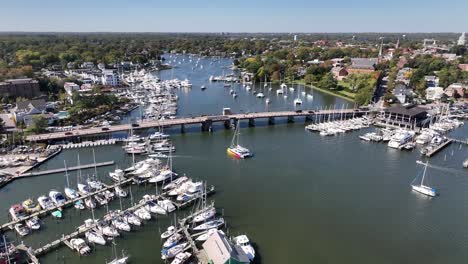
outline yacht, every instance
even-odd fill
[[[84,201],[86,207],[90,209],[92,209],[96,208],[96,204],[93,198],[91,197],[87,197],[89,198],[85,198]]]
[[[53,207],[54,207],[54,203],[52,201],[49,197],[42,195],[44,196],[41,196],[37,199],[39,204],[40,205],[42,209],[49,209]]]
[[[34,213],[40,211],[41,209],[40,205],[32,200],[33,199],[28,199],[24,201],[23,201],[22,205],[28,214],[29,213]]]
[[[239,130],[240,124],[237,124],[232,141],[231,142],[231,146],[227,148],[227,153],[237,158],[244,159],[252,156],[252,154],[249,149],[246,148],[239,145]]]
[[[17,205],[13,205],[9,210],[9,212],[13,220],[18,220],[26,216],[26,212],[25,208],[21,205],[19,204],[15,204]]]
[[[26,226],[20,223],[19,223],[14,226],[15,231],[21,236],[25,236],[29,234],[30,234],[30,229]]]
[[[187,252],[182,252],[180,253],[179,253],[175,256],[173,262],[172,260],[171,264],[182,264],[186,262],[192,255],[191,253]]]
[[[27,220],[26,221],[26,225],[32,230],[39,230],[40,228],[41,227],[39,218],[36,216],[35,216]]]
[[[264,98],[265,96],[262,92],[258,92],[260,93],[257,93],[256,97],[259,98]]]
[[[49,193],[49,196],[52,201],[56,206],[60,206],[66,203],[66,199],[61,192],[59,192],[55,190],[51,190]]]
[[[114,217],[111,222],[114,227],[119,230],[129,232],[131,231],[131,228],[129,224],[124,218],[118,217]]]
[[[80,238],[75,238],[70,240],[70,243],[75,250],[81,255],[86,255],[90,253],[91,252],[91,248],[86,244],[85,240],[84,240]]]
[[[409,142],[413,139],[414,133],[413,131],[399,130],[401,131],[397,131],[392,137],[388,144],[389,147],[394,148],[401,148],[399,147]]]
[[[163,209],[163,208],[153,201],[146,201],[145,203],[145,207],[143,207],[149,211],[149,212],[158,214],[165,215],[167,214],[166,210]]]
[[[203,222],[208,220],[212,218],[216,215],[216,209],[214,208],[210,208],[212,209],[207,210],[204,212],[198,215],[193,218],[193,222],[196,223]]]
[[[170,213],[176,210],[176,208],[172,202],[168,199],[162,199],[164,200],[160,200],[157,202],[159,206],[163,208],[163,209],[169,213]]]
[[[203,235],[198,236],[195,240],[200,242],[204,242],[205,241],[213,234],[219,231],[220,232],[223,234],[224,234],[224,232],[220,230],[217,229],[217,228],[214,228],[210,229],[202,234]]]
[[[193,228],[194,231],[201,231],[210,229],[215,228],[217,228],[223,225],[224,225],[224,220],[223,218],[219,218],[219,219],[212,220],[204,223]]]
[[[166,248],[170,248],[176,246],[178,243],[183,237],[180,233],[175,233],[167,239],[163,244],[163,247]]]
[[[435,197],[437,194],[436,189],[433,188],[428,186],[424,185],[424,180],[426,175],[427,165],[428,167],[428,162],[426,162],[425,167],[423,173],[423,175],[419,184],[411,184],[413,190],[415,191],[431,197]],[[414,182],[416,179],[412,181]]]
[[[88,241],[88,242],[104,246],[106,243],[106,241],[104,237],[99,232],[92,230],[85,233],[85,236]]]
[[[139,226],[141,225],[141,221],[139,217],[134,214],[130,212],[126,211],[123,216],[126,221],[130,224],[135,226]]]
[[[298,98],[294,99],[294,104],[297,105],[301,105],[302,103],[302,99]]]
[[[179,186],[183,183],[187,181],[189,179],[185,176],[183,176],[179,178],[164,186],[162,187],[163,191],[165,191],[173,189]]]
[[[174,178],[172,177],[176,177],[176,174],[170,170],[166,169],[162,170],[161,170],[159,174],[153,177],[148,181],[151,183],[158,183]]]
[[[145,220],[149,220],[151,219],[151,215],[150,212],[143,207],[140,208],[134,211],[134,214],[140,218],[140,219]]]
[[[173,258],[178,254],[184,251],[185,247],[189,244],[187,243],[182,243],[180,244],[175,246],[169,249],[163,249],[161,252],[161,258],[164,260]]]
[[[279,95],[280,95],[284,94],[284,92],[283,88],[276,90],[276,94]]]
[[[253,260],[255,256],[255,251],[246,235],[241,235],[233,238],[233,240],[235,244],[241,247],[244,252],[248,257],[250,261],[254,261]]]
[[[166,231],[161,234],[161,239],[166,239],[172,236],[176,231],[176,230],[174,226],[169,226]]]
[[[74,189],[67,187],[65,187],[64,190],[65,195],[67,198],[72,200],[78,198],[80,196],[78,192]]]
[[[121,197],[125,197],[127,196],[127,192],[121,187],[119,186],[117,186],[113,189],[115,189],[115,192],[117,196]]]

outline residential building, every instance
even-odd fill
[[[81,68],[89,69],[93,69],[95,66],[93,62],[83,62],[83,65],[82,63]]]
[[[438,87],[439,85],[439,78],[435,76],[426,76],[424,77],[426,82],[427,87]]]
[[[15,123],[24,122],[28,127],[32,122],[32,117],[36,115],[45,114],[46,112],[46,103],[44,99],[39,99],[37,100],[30,100],[19,102],[17,103],[16,107],[13,111],[13,116]]]
[[[441,87],[430,87],[426,89],[426,99],[429,100],[435,101],[436,100],[440,100],[442,96],[444,93],[444,89]]]
[[[77,91],[80,90],[80,86],[79,85],[72,82],[68,82],[64,83],[64,88],[68,95],[71,96],[73,93],[73,91]]]
[[[251,263],[248,257],[242,249],[242,248],[234,244],[228,240],[224,234],[219,231],[211,235],[203,244],[203,248],[208,258],[210,264],[246,264]]]
[[[101,69],[99,70],[103,71],[105,70],[105,64],[103,63],[99,63],[97,67],[99,68],[97,69]]]
[[[448,97],[459,98],[464,98],[467,93],[466,94],[467,87],[464,85],[460,83],[454,83],[450,85],[445,89],[445,93]]]
[[[121,84],[120,76],[119,75],[116,70],[104,70],[103,72],[102,79],[102,83],[103,85],[112,86],[120,86]]]
[[[463,71],[468,71],[468,64],[459,64],[458,67],[459,68]]]
[[[393,95],[397,98],[400,103],[403,104],[407,102],[408,101],[408,97],[412,95],[413,92],[411,88],[404,84],[397,84],[394,89],[393,91]]]
[[[457,42],[458,45],[460,46],[464,46],[466,41],[465,38],[465,32],[463,32],[459,38]]]
[[[0,95],[4,97],[22,97],[30,99],[40,96],[41,94],[38,81],[30,78],[25,78],[23,79],[10,79],[3,81],[5,82],[0,82]]]

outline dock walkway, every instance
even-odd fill
[[[67,171],[73,171],[83,169],[87,169],[96,167],[100,167],[113,165],[116,163],[113,161],[108,161],[104,162],[90,164],[87,164],[78,166],[74,166],[66,168],[53,169],[49,170],[33,172],[28,173],[24,173],[14,177],[15,178],[31,177],[36,176],[40,176],[49,174],[60,173]]]
[[[448,140],[444,142],[435,148],[430,151],[429,151],[425,154],[427,157],[431,157],[432,156],[447,146],[452,143],[453,139],[448,139]]]

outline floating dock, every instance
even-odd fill
[[[448,140],[439,145],[435,148],[430,151],[429,151],[425,154],[427,157],[431,157],[432,156],[447,146],[452,143],[453,139],[448,139]]]
[[[103,162],[83,165],[70,167],[66,168],[53,169],[49,170],[34,172],[20,174],[19,176],[15,176],[14,178],[20,178],[27,177],[40,176],[49,174],[60,173],[67,171],[73,171],[83,169],[87,169],[96,167],[100,167],[113,165],[116,163],[113,161],[105,161],[107,162]]]

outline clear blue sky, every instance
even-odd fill
[[[35,31],[94,32],[98,31],[121,32],[455,32],[468,31],[468,0],[379,0],[285,0],[281,1],[273,0],[169,0],[165,1],[153,0],[8,0],[1,0],[0,5],[0,31]]]

